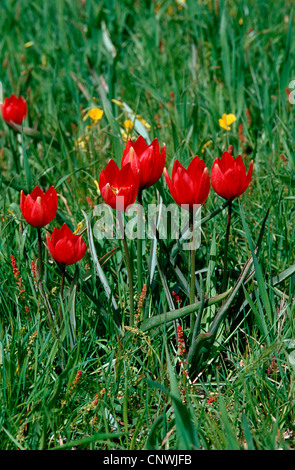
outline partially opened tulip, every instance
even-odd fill
[[[132,170],[131,164],[129,162],[120,169],[112,158],[108,163],[104,170],[101,170],[99,181],[99,188],[104,201],[114,209],[121,211],[125,211],[129,205],[132,205],[135,201],[138,192],[139,178],[138,172]]]
[[[27,222],[31,225],[37,228],[43,227],[50,223],[55,217],[57,212],[58,198],[55,188],[52,186],[45,192],[40,189],[37,185],[30,194],[26,195],[23,190],[21,191],[20,206],[22,214]]]
[[[81,260],[84,256],[87,248],[81,234],[79,235],[74,235],[65,222],[60,229],[54,228],[51,236],[48,234],[46,234],[46,239],[48,248],[51,255],[55,261],[64,266],[66,266],[74,264]]]
[[[20,208],[23,216],[28,223],[37,229],[38,237],[39,261],[39,276],[42,277],[42,251],[41,228],[50,223],[55,217],[57,212],[58,198],[55,188],[52,186],[45,192],[36,186],[30,194],[26,195],[23,190],[21,191],[20,204]]]
[[[197,156],[195,156],[186,170],[176,159],[172,171],[172,177],[171,179],[166,168],[164,170],[165,179],[171,194],[173,198],[178,205],[188,209],[192,211],[195,205],[201,205],[205,203],[208,197],[210,189],[210,181],[208,169],[205,165],[204,161]]]
[[[17,97],[13,94],[8,98],[7,96],[4,101],[1,105],[2,116],[4,120],[8,122],[12,122],[16,124],[21,125],[23,121],[27,115],[27,104],[25,100],[21,96]]]
[[[245,192],[249,185],[252,177],[253,167],[253,160],[251,160],[247,174],[244,163],[240,154],[236,159],[228,152],[224,152],[220,160],[218,157],[214,161],[211,173],[211,183],[214,190],[218,195],[227,200],[232,200],[238,197]]]
[[[101,171],[99,179],[99,187],[104,201],[114,209],[118,210],[118,218],[122,235],[122,239],[124,248],[129,285],[130,307],[130,325],[133,325],[134,311],[134,299],[132,279],[132,269],[125,235],[124,224],[122,214],[128,207],[134,203],[138,193],[139,183],[139,173],[137,169],[132,167],[130,162],[127,162],[120,170],[116,163],[111,159],[108,163],[105,169]]]
[[[185,209],[189,210],[190,216],[190,222],[191,238],[193,245],[190,249],[191,251],[191,273],[190,296],[190,304],[194,303],[195,299],[195,260],[194,237],[194,210],[195,206],[204,204],[208,197],[210,189],[210,181],[208,169],[205,165],[204,161],[197,156],[195,156],[186,169],[176,159],[172,171],[172,177],[171,179],[166,168],[164,170],[164,174],[168,187],[173,198],[177,204]],[[194,315],[191,315],[191,335],[194,327]]]
[[[217,158],[214,161],[211,173],[211,183],[214,190],[217,194],[228,201],[228,212],[226,233],[224,255],[224,265],[222,285],[223,290],[225,290],[227,285],[227,269],[228,249],[232,209],[232,201],[245,192],[249,185],[252,177],[253,169],[253,160],[251,160],[248,171],[247,173],[243,160],[240,154],[236,159],[228,152],[223,152],[221,159]]]
[[[166,147],[165,143],[160,151],[158,140],[156,137],[149,146],[144,139],[141,134],[135,142],[133,142],[129,139],[124,150],[121,162],[121,168],[127,163],[130,162],[134,171],[139,170],[139,189],[140,191],[149,187],[156,183],[160,178],[163,172],[166,156]]]
[[[141,134],[134,143],[130,138],[128,140],[122,156],[121,165],[122,168],[129,163],[135,173],[138,172],[139,176],[139,184],[137,198],[138,204],[142,206],[142,191],[156,183],[160,178],[163,172],[166,158],[166,146],[164,143],[160,151],[159,145],[157,137],[148,145]],[[140,295],[142,288],[142,255],[143,221],[142,213],[141,215],[139,211],[138,218],[137,258],[138,280],[138,295]]]

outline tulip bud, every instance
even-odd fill
[[[248,187],[251,180],[253,169],[253,160],[251,160],[248,172],[246,174],[246,169],[243,161],[240,155],[235,159],[230,153],[224,152],[220,160],[218,157],[214,161],[211,173],[211,183],[214,190],[218,195],[227,200],[232,200],[241,195]]]
[[[126,163],[130,163],[134,172],[139,170],[139,189],[145,189],[156,183],[160,178],[163,172],[166,156],[166,146],[164,143],[160,153],[158,140],[156,137],[150,145],[147,144],[142,136],[139,136],[137,140],[134,143],[129,139],[123,153],[121,164],[122,168]]]
[[[186,169],[180,164],[178,160],[175,161],[172,172],[172,180],[170,177],[166,168],[164,170],[164,175],[169,189],[173,198],[177,204],[184,207],[188,206],[190,211],[193,210],[194,205],[201,205],[205,203],[208,197],[210,189],[210,181],[208,169],[205,165],[204,161],[195,156],[189,165],[187,169]]]
[[[3,119],[8,122],[10,121],[18,125],[21,125],[27,114],[27,105],[25,100],[21,96],[17,98],[13,93],[9,98],[6,97],[3,104],[1,104],[1,108],[2,114]]]
[[[54,228],[51,236],[48,234],[46,234],[46,239],[48,248],[51,255],[55,261],[65,266],[73,264],[81,260],[84,256],[87,248],[85,243],[82,238],[82,235],[74,235],[66,224],[64,223],[60,229]]]
[[[57,210],[58,200],[57,193],[53,186],[52,186],[44,193],[37,185],[31,193],[25,196],[23,189],[21,192],[20,206],[22,214],[26,221],[31,225],[37,228],[43,227],[51,222],[55,218]]]

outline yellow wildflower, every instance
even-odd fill
[[[131,120],[127,119],[129,120],[125,120],[123,124],[124,124],[124,127],[128,133],[129,132],[133,129],[134,125],[134,124]]]
[[[219,119],[219,125],[225,130],[230,130],[230,127],[229,127],[232,123],[236,121],[236,116],[233,114],[223,114],[221,119]]]
[[[91,108],[88,113],[88,117],[90,117],[93,121],[97,121],[101,119],[103,115],[103,110],[102,110],[99,108]]]

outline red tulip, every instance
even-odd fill
[[[37,228],[43,227],[51,222],[55,218],[57,210],[58,200],[57,194],[55,189],[52,185],[45,193],[37,186],[36,186],[31,193],[25,196],[23,189],[21,192],[20,205],[21,211],[26,221],[31,225]]]
[[[5,97],[4,104],[1,104],[2,117],[6,121],[10,121],[16,124],[21,125],[27,114],[27,105],[25,100],[21,96],[17,98],[13,93],[9,98]]]
[[[142,189],[148,188],[159,180],[163,172],[166,156],[166,146],[164,143],[161,152],[160,152],[158,140],[156,137],[149,146],[141,135],[134,143],[129,139],[123,153],[121,164],[122,168],[126,163],[130,162],[134,171],[139,171],[140,178],[139,179],[139,188]]]
[[[116,163],[111,159],[108,163],[105,169],[101,171],[99,179],[99,187],[104,201],[114,209],[125,211],[128,206],[134,203],[138,192],[139,178],[139,173],[133,171],[130,163],[128,163],[120,169]],[[123,206],[121,206],[121,198],[123,198]]]
[[[204,161],[195,156],[186,170],[177,160],[175,160],[172,172],[172,178],[171,180],[166,167],[164,170],[164,175],[169,189],[173,198],[178,205],[188,205],[190,211],[193,210],[194,205],[204,204],[208,197],[210,189],[210,181],[208,169],[205,165]]]
[[[213,164],[211,175],[211,183],[214,190],[218,195],[227,200],[232,200],[241,195],[248,187],[251,180],[253,169],[253,160],[251,160],[248,172],[246,174],[246,169],[243,161],[240,155],[235,159],[231,154],[225,151],[220,159],[216,158]]]
[[[65,222],[60,229],[54,228],[51,236],[51,238],[49,234],[46,234],[47,245],[50,253],[55,261],[65,266],[73,264],[81,260],[84,256],[87,248],[85,243],[83,240],[82,235],[74,235],[66,224]]]

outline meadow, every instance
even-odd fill
[[[295,162],[294,143],[295,35],[294,14],[291,2],[204,0],[100,0],[0,0],[0,103],[12,95],[25,99],[28,111],[20,125],[0,115],[0,450],[8,450],[248,450],[293,450],[295,442],[294,401],[295,357],[294,291],[295,287],[294,206]],[[166,152],[165,171],[153,184],[133,196],[132,204],[168,206],[176,200],[167,180],[177,159],[185,169],[198,156],[211,180],[210,191],[201,202],[201,239],[198,247],[190,252],[168,231],[166,236],[138,240],[103,236],[96,207],[105,202],[100,173],[112,158],[119,167],[129,139],[135,143],[140,135],[149,146],[155,139]],[[253,166],[252,178],[236,197],[223,197],[212,187],[214,162],[226,152],[247,169]],[[59,205],[51,221],[37,228],[25,219],[20,200],[37,186],[45,191],[54,186]],[[68,263],[59,262],[72,247],[65,244],[58,260],[52,255],[53,231],[64,225],[87,246],[74,250]],[[113,198],[125,184],[121,179],[108,195]],[[190,189],[187,181],[177,195],[185,198]],[[238,168],[230,187],[243,180]]]

